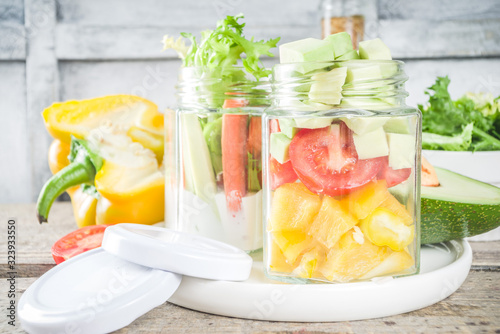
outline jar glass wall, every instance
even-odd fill
[[[267,80],[256,81],[246,75],[241,67],[233,67],[222,70],[191,67],[182,69],[177,87],[179,106],[175,113],[175,142],[169,154],[173,173],[169,179],[170,189],[167,188],[166,200],[167,212],[166,225],[177,230],[199,234],[231,244],[247,251],[262,249],[262,175],[261,152],[262,127],[261,120],[262,112],[269,104],[269,95],[270,86]]]
[[[341,62],[286,64],[275,66],[273,73],[273,106],[266,112],[263,145],[265,243],[264,248],[264,262],[266,274],[271,278],[290,282],[346,282],[366,280],[382,276],[400,276],[418,273],[420,245],[419,236],[421,116],[418,110],[405,105],[404,82],[407,78],[403,70],[403,63],[394,61],[371,61],[357,60]]]

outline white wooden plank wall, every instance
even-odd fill
[[[0,0],[0,109],[2,120],[0,124],[0,203],[34,201],[43,183],[50,175],[46,161],[46,154],[50,139],[45,131],[40,112],[53,101],[88,98],[110,94],[125,93],[141,95],[154,101],[162,109],[175,104],[174,89],[179,62],[173,52],[161,52],[161,41],[163,34],[177,35],[183,31],[194,32],[213,27],[216,20],[228,14],[246,13],[247,33],[259,39],[281,36],[283,42],[308,37],[320,37],[319,0],[255,0],[251,1],[233,0],[202,1],[196,0],[143,0],[139,1],[107,0]],[[412,105],[425,101],[424,88],[432,84],[437,75],[448,75],[452,78],[451,93],[456,97],[467,91],[489,91],[500,95],[500,0],[446,0],[442,1],[426,0],[415,1],[395,0],[359,0],[359,7],[366,20],[366,38],[381,37],[391,48],[394,58],[405,60],[410,79],[407,85],[410,95],[408,102]],[[265,63],[272,67],[277,59],[266,59]]]

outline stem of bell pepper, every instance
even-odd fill
[[[102,159],[90,145],[87,141],[72,138],[71,150],[69,158],[71,163],[49,179],[41,190],[37,203],[37,215],[39,223],[47,222],[48,215],[51,207],[55,199],[61,194],[69,188],[84,183],[93,183],[96,174],[101,168],[103,163]]]

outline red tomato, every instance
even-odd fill
[[[52,247],[52,255],[56,263],[56,265],[70,258],[87,251],[101,246],[104,233],[104,230],[110,225],[93,225],[89,226],[83,227],[68,234],[56,241]]]
[[[378,179],[385,179],[389,188],[401,183],[409,178],[411,172],[411,168],[407,168],[399,169],[395,170],[390,167],[388,161],[388,156],[381,158],[382,164],[381,168],[377,176]]]
[[[225,99],[224,103],[222,108],[226,109],[229,108],[239,108],[247,106],[249,103],[248,99],[239,98],[237,99]]]
[[[383,162],[378,158],[374,159],[358,160],[352,137],[352,131],[342,122],[318,129],[301,129],[292,140],[289,149],[290,160],[295,171],[302,183],[311,191],[317,194],[325,194],[331,196],[343,195],[361,187],[375,178]]]
[[[293,167],[290,160],[283,164],[280,164],[277,160],[270,156],[269,170],[270,168],[270,177],[271,189],[274,190],[280,186],[286,183],[291,183],[296,181],[299,178],[293,169]]]

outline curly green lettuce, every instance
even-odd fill
[[[194,35],[190,33],[182,33],[181,36],[191,41],[190,47],[186,50],[185,45],[180,42],[174,41],[172,37],[164,36],[164,50],[172,48],[177,51],[182,59],[184,67],[200,66],[210,69],[226,69],[237,65],[240,60],[246,72],[254,76],[256,80],[269,76],[270,71],[265,68],[260,59],[261,56],[266,55],[271,57],[274,55],[269,51],[276,46],[280,38],[276,38],[265,41],[264,40],[256,41],[252,38],[248,40],[243,34],[245,24],[237,21],[245,16],[241,14],[234,16],[228,16],[224,19],[217,22],[217,27],[213,30],[209,30],[201,32],[201,39],[199,43]]]
[[[488,100],[482,95],[469,93],[454,102],[448,91],[450,81],[448,77],[438,77],[436,81],[425,93],[430,96],[427,106],[419,105],[423,115],[422,128],[423,132],[422,139],[422,145],[423,149],[458,151],[479,151],[500,150],[500,111],[497,103],[499,98]]]

